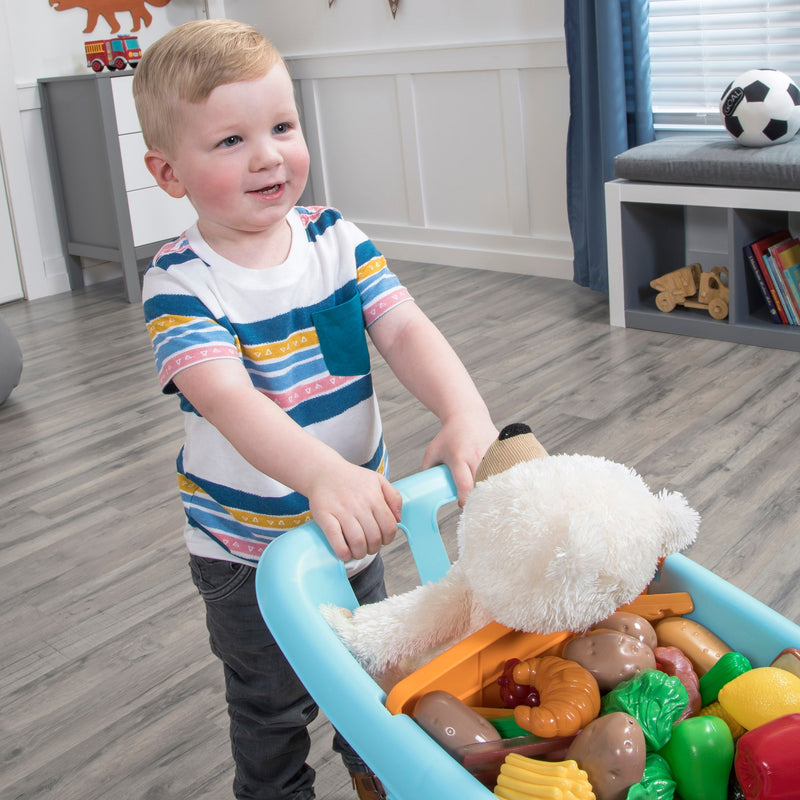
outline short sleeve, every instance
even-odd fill
[[[413,298],[397,277],[389,268],[384,257],[369,239],[356,247],[356,262],[358,289],[361,296],[365,323],[368,327],[392,308]]]
[[[241,359],[240,344],[230,324],[224,317],[215,315],[201,300],[186,289],[186,281],[177,280],[166,270],[152,265],[146,273],[143,288],[143,305],[146,325],[154,352],[160,385],[164,393],[176,393],[173,378],[185,368],[206,361],[224,358]]]

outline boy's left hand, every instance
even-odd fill
[[[474,485],[474,477],[479,464],[489,447],[498,438],[499,432],[486,414],[457,416],[445,422],[428,447],[423,460],[422,468],[426,469],[439,464],[446,464],[451,471],[457,489],[459,506],[463,507],[469,493]]]

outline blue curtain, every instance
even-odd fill
[[[567,191],[568,213],[574,252],[574,282],[607,293],[608,287],[604,195],[604,183],[613,178],[613,158],[629,148],[653,140],[648,31],[649,0],[565,0],[564,10],[567,57],[570,80],[570,113],[567,148]]]

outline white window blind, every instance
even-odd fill
[[[695,129],[699,127],[721,127],[718,105],[720,96],[729,82],[750,68],[773,68],[785,72],[800,85],[800,0],[650,0],[649,33],[654,120],[657,130]]]

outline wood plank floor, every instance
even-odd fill
[[[208,652],[202,606],[188,577],[173,467],[182,434],[175,398],[161,397],[140,308],[122,302],[122,285],[114,282],[73,293],[0,308],[25,352],[22,382],[0,411],[0,506],[3,516],[0,561],[0,796],[6,800],[125,800],[129,798],[207,800],[230,797],[231,768],[220,666]],[[635,467],[654,489],[665,486],[682,491],[704,518],[691,557],[796,621],[800,621],[800,497],[800,354],[608,327],[606,298],[564,281],[399,262],[394,268],[453,344],[475,378],[498,424],[527,421],[549,451],[599,454]],[[436,421],[404,392],[383,365],[375,373],[396,478],[417,471]],[[322,718],[315,723],[312,762],[318,771],[317,795],[325,800],[354,797],[342,766],[329,750],[330,725]],[[387,554],[389,589],[399,592],[414,585],[411,562],[400,543]],[[443,520],[451,547],[455,510]]]

